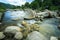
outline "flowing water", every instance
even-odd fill
[[[28,17],[29,14],[27,15],[25,11],[21,10],[22,11],[19,10],[17,11],[6,11],[4,17],[3,21],[12,22],[16,19],[18,20],[16,21],[13,22],[15,22],[19,21],[23,21],[24,17],[28,16],[27,17]],[[46,24],[46,23],[58,26],[60,23],[60,19],[56,18],[51,18],[47,19],[44,19],[43,23],[41,24]],[[27,22],[32,24],[36,22],[35,20],[26,20]]]

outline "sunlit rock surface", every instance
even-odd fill
[[[36,12],[30,9],[25,9],[26,16],[25,17],[26,19],[30,19],[35,18]]]
[[[11,33],[15,34],[16,32],[20,32],[21,30],[19,27],[15,26],[8,26],[4,31],[7,33]]]
[[[49,40],[49,38],[47,38],[42,34],[36,31],[31,32],[33,33],[28,34],[27,39],[28,40]]]
[[[56,13],[58,12],[47,10],[42,11],[44,12],[40,12],[36,13],[36,16],[39,18],[51,18],[54,17],[52,18],[57,17],[58,14]]]

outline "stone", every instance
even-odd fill
[[[33,33],[28,34],[27,39],[28,40],[50,40],[47,38],[42,34],[36,31],[31,32]]]
[[[37,13],[36,12],[36,17],[43,19],[44,18],[52,18],[57,17],[57,12],[48,10],[45,10],[45,11]]]
[[[2,31],[1,33],[0,31],[0,39],[3,39],[5,36]]]
[[[23,34],[21,32],[17,32],[14,37],[15,39],[19,39],[19,40],[23,38]]]
[[[5,30],[6,33],[11,33],[15,34],[17,32],[23,31],[22,30],[20,27],[16,26],[8,26]]]
[[[31,9],[25,9],[26,16],[23,18],[27,19],[31,19],[35,18],[36,12]]]
[[[51,36],[50,40],[58,40],[58,38],[53,36]]]
[[[33,31],[39,31],[40,26],[37,24],[31,24],[30,26],[30,30]]]

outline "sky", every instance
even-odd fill
[[[0,0],[0,2],[6,3],[14,5],[18,5],[19,6],[23,5],[27,2],[31,3],[33,0]]]

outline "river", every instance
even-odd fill
[[[27,17],[28,17],[24,11],[6,11],[4,16],[3,20],[7,25],[10,24],[17,24],[18,26],[22,26],[21,23],[23,21],[25,21],[29,23],[30,24],[34,24],[36,21],[37,23],[37,21],[33,19],[29,20],[24,20],[25,15]],[[60,26],[60,19],[58,18],[46,18],[48,19],[44,19],[40,25],[40,26],[44,26],[42,27],[46,29],[46,31],[49,30],[50,32],[49,33],[51,32],[52,34],[54,32],[55,36],[59,36],[60,34],[60,32],[58,28],[57,28],[59,24]],[[17,20],[15,20],[16,18]],[[17,18],[18,18],[19,19],[17,19]],[[13,21],[13,19],[14,19],[14,20]],[[48,26],[50,27],[47,27]],[[51,34],[49,34],[49,35],[50,35]],[[52,31],[53,31],[53,32],[52,32]]]

